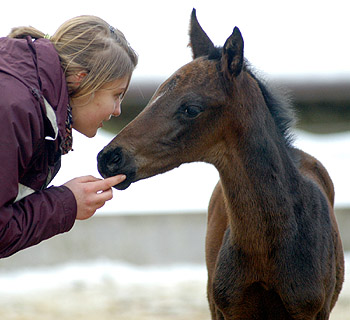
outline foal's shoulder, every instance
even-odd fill
[[[326,169],[320,161],[314,157],[307,153],[299,149],[294,148],[293,151],[297,157],[299,161],[299,170],[301,173],[315,182],[325,194],[333,208],[334,204],[334,186],[332,181]]]

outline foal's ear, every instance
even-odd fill
[[[244,49],[244,44],[242,36],[240,30],[236,27],[235,27],[232,34],[226,41],[223,48],[222,58],[222,62],[223,70],[226,75],[230,79],[239,75],[242,70],[244,61],[244,57],[243,53]]]
[[[194,59],[198,58],[196,57],[204,56],[208,55],[210,51],[214,46],[212,42],[200,25],[197,19],[196,15],[196,11],[194,8],[191,15],[190,30],[189,34],[190,36],[190,41],[189,45],[192,49],[193,60]]]

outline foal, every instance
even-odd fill
[[[222,48],[216,48],[198,23],[194,10],[191,17],[190,40],[194,60],[181,68],[162,84],[142,113],[102,150],[98,157],[99,172],[105,177],[123,173],[128,178],[116,188],[125,189],[133,182],[170,170],[186,162],[203,161],[213,164],[219,172],[220,180],[213,193],[209,206],[206,245],[206,259],[208,271],[208,297],[212,319],[328,319],[342,286],[344,269],[342,246],[333,210],[334,194],[332,182],[325,168],[313,157],[293,147],[289,133],[293,118],[289,105],[273,93],[250,69],[243,55],[243,41],[239,28],[235,29]]]

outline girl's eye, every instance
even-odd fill
[[[124,96],[124,93],[119,93],[115,95],[115,99],[118,100],[116,99],[123,100]]]

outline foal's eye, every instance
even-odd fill
[[[202,111],[202,110],[203,109],[198,106],[192,105],[190,105],[185,107],[184,112],[189,118],[194,118],[198,116]]]

